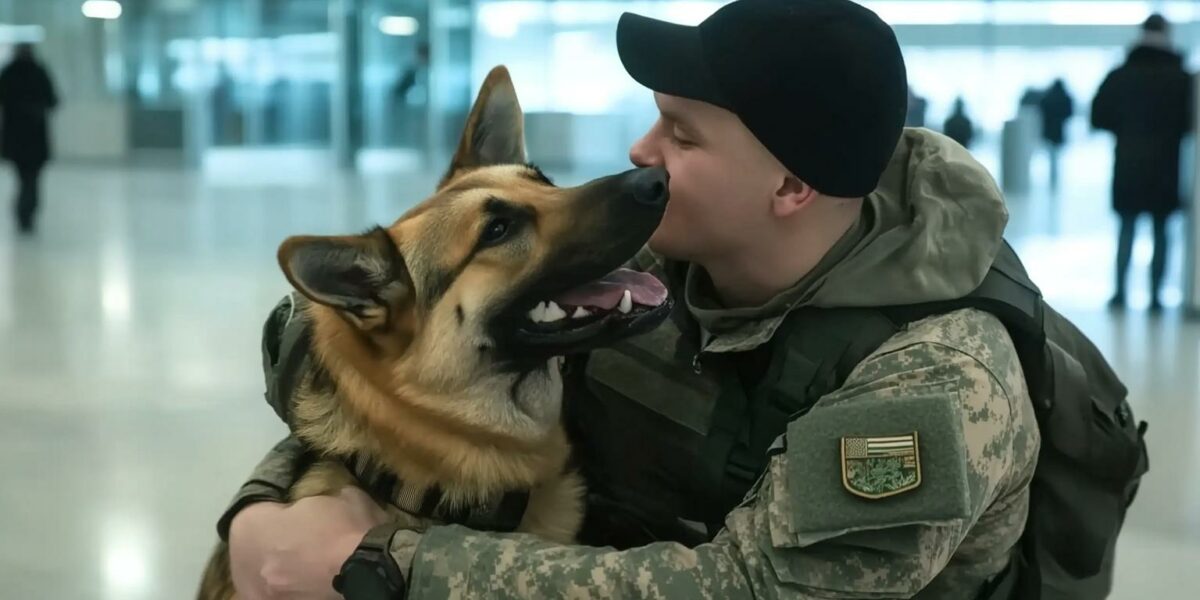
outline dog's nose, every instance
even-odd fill
[[[662,208],[669,199],[669,175],[663,167],[640,168],[630,174],[625,183],[626,187],[636,203],[653,208]]]

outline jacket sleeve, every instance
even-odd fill
[[[1119,126],[1120,111],[1119,84],[1116,71],[1108,75],[1102,83],[1093,100],[1091,108],[1091,123],[1093,128],[1116,133]]]
[[[218,522],[218,534],[222,540],[227,541],[231,521],[242,508],[259,501],[287,502],[289,490],[295,482],[298,469],[306,458],[305,449],[298,439],[290,435],[270,450],[253,471],[248,479],[240,488]],[[264,324],[261,343],[267,403],[272,406],[283,421],[287,423],[286,398],[278,398],[280,392],[278,367],[298,334],[299,324],[295,317],[295,298],[291,295],[283,297],[270,312]]]
[[[711,542],[690,548],[674,543],[657,543],[629,550],[557,545],[526,534],[488,534],[456,526],[433,527],[417,544],[411,554],[410,598],[556,598],[560,597],[637,598],[908,598],[926,586],[943,570],[969,530],[1003,490],[1015,486],[1026,494],[1028,481],[1014,483],[1014,464],[1033,465],[1037,434],[1016,425],[1017,414],[1002,383],[975,359],[943,346],[924,342],[864,363],[857,370],[865,377],[822,400],[806,415],[792,422],[775,447],[767,470],[743,503],[726,517],[724,529]],[[839,460],[840,435],[898,431],[920,432],[920,459],[925,479],[913,490],[879,502],[865,502],[843,489],[843,461]],[[984,579],[969,582],[945,597],[970,597]],[[1008,563],[989,564],[992,575]],[[1009,527],[1024,529],[1024,515]]]
[[[290,489],[296,480],[296,474],[305,455],[303,447],[295,437],[289,436],[274,446],[255,468],[248,479],[240,488],[218,521],[217,529],[221,540],[227,542],[231,522],[240,510],[253,503],[266,501],[283,503],[288,501]]]

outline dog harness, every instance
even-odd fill
[[[517,529],[528,507],[529,491],[510,491],[500,495],[495,495],[486,502],[463,506],[452,506],[446,503],[443,491],[436,486],[421,489],[413,486],[408,486],[391,472],[377,467],[362,459],[348,458],[342,461],[359,483],[374,499],[380,500],[416,517],[449,524],[456,524],[479,530],[502,532],[511,532]]]

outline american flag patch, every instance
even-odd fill
[[[921,479],[917,431],[908,434],[887,436],[853,437],[849,436],[841,438],[841,460],[843,484],[848,491],[863,498],[876,499],[888,497],[914,489],[920,485]]]
[[[857,438],[844,438],[846,458],[865,458],[879,456],[911,456],[915,454],[916,448],[916,438],[915,434],[901,436]]]

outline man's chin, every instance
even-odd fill
[[[661,228],[651,236],[646,245],[650,250],[657,254],[673,260],[687,260],[683,255],[688,253],[681,252],[682,248],[677,239],[673,236],[663,232]]]

